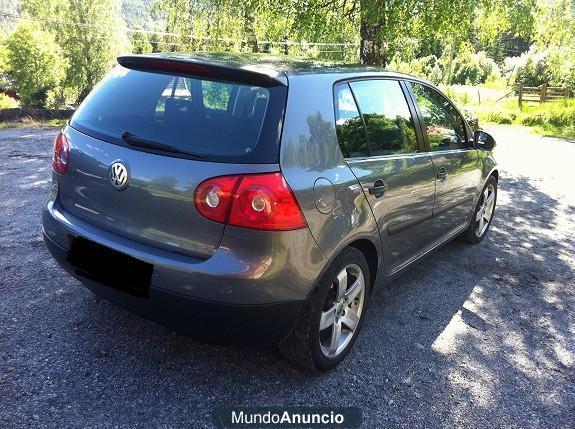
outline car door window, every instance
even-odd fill
[[[336,133],[341,150],[345,158],[364,157],[369,156],[370,152],[367,142],[364,125],[348,83],[336,85],[335,92]]]
[[[399,81],[383,79],[350,82],[350,85],[358,105],[365,124],[367,135],[367,140],[371,156],[387,155],[417,152],[417,142],[414,124],[409,108]]]
[[[421,112],[424,121],[429,143],[429,147],[430,151],[448,150],[466,148],[466,135],[464,121],[453,105],[441,94],[428,86],[416,83],[412,83],[413,92]]]

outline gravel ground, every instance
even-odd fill
[[[284,361],[273,347],[245,348],[206,345],[181,336],[96,297],[55,265],[42,242],[39,213],[41,202],[49,187],[51,145],[55,130],[29,129],[0,130],[0,413],[0,427],[139,426],[211,427],[211,412],[214,407],[236,405],[275,405],[360,406],[366,428],[385,427],[575,427],[575,143],[531,135],[521,128],[499,127],[491,129],[499,143],[495,153],[502,167],[498,210],[490,235],[477,247],[454,241],[387,288],[379,288],[374,294],[365,324],[352,353],[339,368],[323,375],[304,371]]]

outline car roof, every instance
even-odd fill
[[[197,52],[199,53],[161,53],[129,56],[132,57],[153,58],[201,64],[246,70],[261,74],[267,75],[272,78],[278,79],[295,75],[321,75],[332,74],[336,80],[364,76],[386,76],[426,82],[414,76],[377,67],[368,66],[360,64],[343,64],[311,59],[280,57],[264,54],[249,54],[215,53]]]

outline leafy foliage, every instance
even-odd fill
[[[166,51],[211,51],[254,52],[310,57],[340,62],[361,62],[374,65],[382,65],[424,77],[435,83],[480,84],[493,81],[502,73],[511,85],[548,83],[575,89],[575,0],[409,0],[307,0],[302,2],[249,0],[5,0],[5,11],[24,15],[36,21],[43,31],[52,34],[65,61],[65,77],[58,85],[58,96],[72,102],[81,100],[112,66],[116,55],[127,52],[142,53]],[[0,73],[15,68],[4,59],[0,48]],[[6,30],[12,32],[17,21],[12,20],[0,23]],[[10,81],[11,76],[0,76],[2,83]],[[126,26],[140,31],[126,32]]]
[[[65,86],[71,96],[76,99],[82,100],[111,67],[117,55],[130,50],[127,35],[117,29],[125,26],[120,16],[118,1],[110,0],[26,0],[23,4],[23,10],[31,16],[39,19],[46,31],[50,31],[55,35],[56,40],[69,64],[66,75]],[[70,22],[78,25],[69,25]]]
[[[22,25],[11,35],[6,44],[10,66],[9,73],[14,78],[23,106],[44,107],[48,104],[49,98],[54,96],[60,89],[61,84],[64,78],[67,64],[63,59],[61,49],[56,43],[53,35],[41,30],[38,25],[33,23]]]
[[[469,51],[465,53],[458,55],[454,62],[454,70],[450,84],[471,84],[475,85],[485,83],[490,78],[496,78],[500,76],[499,69],[495,61],[487,57],[485,52],[480,52],[476,54]]]
[[[131,49],[132,53],[139,54],[144,54],[149,53],[153,51],[153,47],[146,33],[140,32],[133,32],[130,39],[131,45]]]
[[[448,79],[447,84],[469,84],[476,85],[484,83],[490,79],[496,79],[500,77],[500,71],[498,66],[493,59],[487,57],[485,52],[474,53],[472,50],[465,50],[457,55],[452,62],[452,71],[451,75]],[[393,61],[392,68],[424,78],[436,84],[442,83],[446,81],[447,75],[448,59],[444,58],[438,58],[434,55],[427,56],[415,59],[409,62],[401,62]]]
[[[18,101],[13,98],[2,93],[0,93],[0,109],[5,109],[18,107]]]
[[[514,63],[513,67],[510,71],[509,80],[516,90],[518,89],[520,84],[527,86],[538,86],[545,83],[555,86],[566,87],[575,93],[575,57],[569,56],[569,49],[561,49],[558,47],[551,47],[543,51],[539,51],[533,49],[523,55]]]

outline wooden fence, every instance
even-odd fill
[[[523,102],[537,102],[541,103],[554,100],[565,99],[569,97],[570,93],[569,89],[565,88],[548,86],[547,84],[543,84],[537,87],[529,87],[522,84],[521,83],[519,91],[519,106],[521,107]]]

